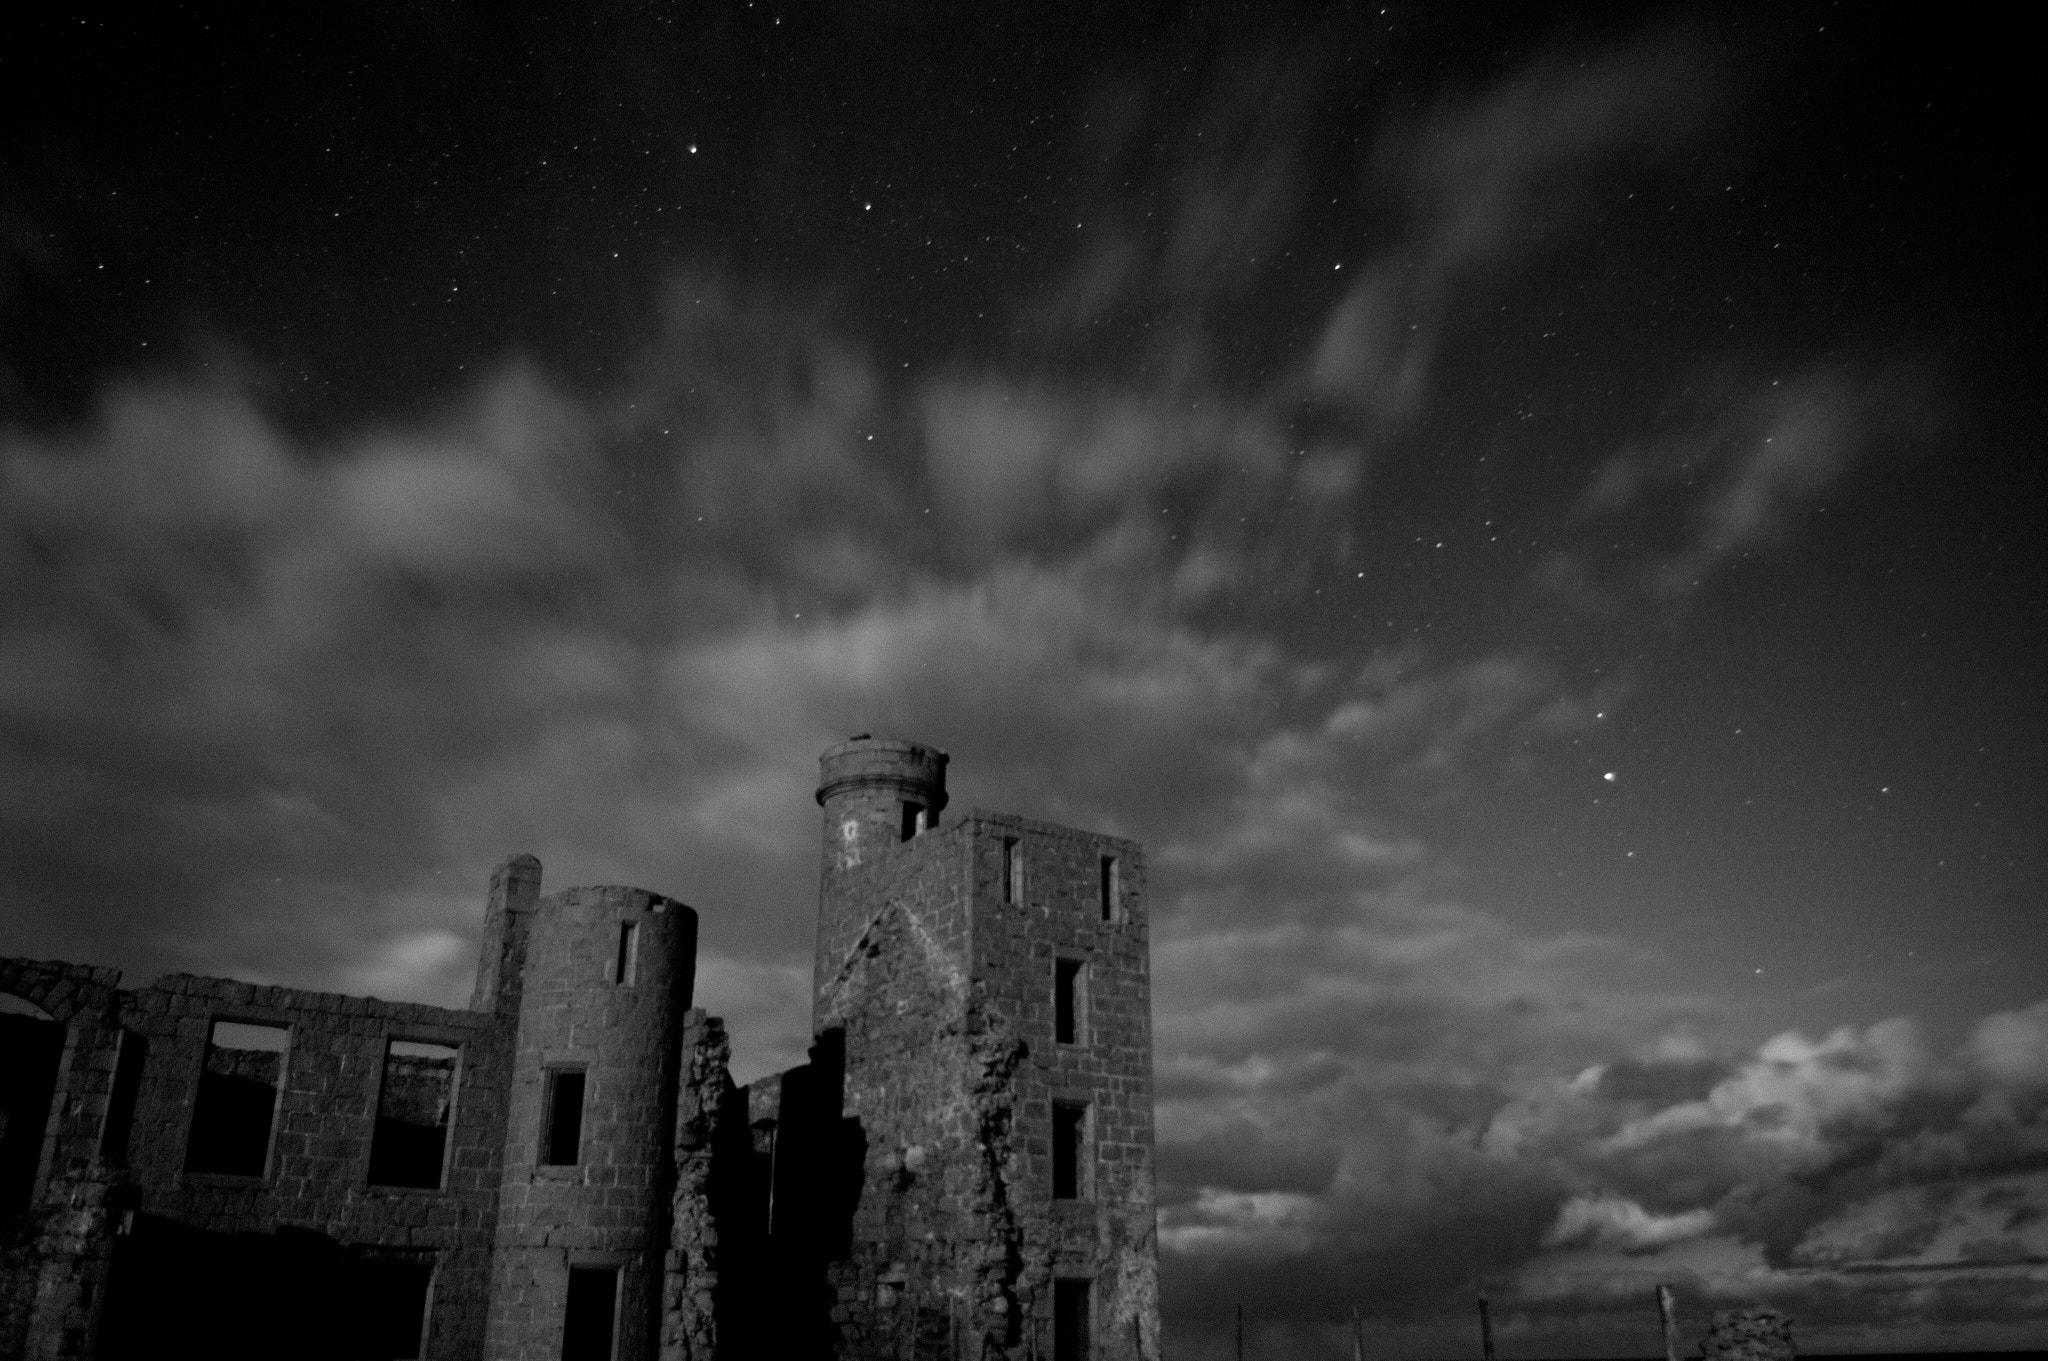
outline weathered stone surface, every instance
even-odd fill
[[[1049,1356],[1056,1282],[1087,1281],[1094,1357],[1157,1357],[1149,977],[1142,851],[1132,843],[980,810],[944,823],[946,754],[916,744],[860,738],[825,753],[819,795],[825,820],[811,1062],[739,1090],[730,1081],[724,1024],[691,1007],[697,916],[687,906],[635,888],[585,888],[541,896],[539,861],[513,856],[492,877],[474,999],[465,1011],[182,975],[123,991],[116,970],[0,958],[0,986],[52,1019],[13,1018],[62,1035],[61,1063],[7,1118],[42,1132],[24,1209],[0,1219],[0,1356],[126,1356],[176,1338],[227,1354],[256,1344],[311,1356],[415,1344],[391,1339],[415,1328],[430,1358],[559,1357],[572,1269],[615,1272],[615,1356],[690,1361],[752,1356],[976,1358]],[[248,1121],[229,1174],[190,1154],[201,1081],[230,1094],[220,1119]],[[282,1050],[210,1046],[218,1021],[281,1027]],[[561,1090],[576,1093],[574,1155],[560,1153]],[[1055,1195],[1055,1138],[1066,1131],[1072,1156],[1067,1194]],[[402,1040],[447,1047],[453,1059],[391,1048]],[[405,1175],[392,1181],[391,1139],[406,1141]]]

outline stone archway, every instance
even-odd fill
[[[38,1004],[13,992],[0,992],[0,1219],[27,1210],[32,1196],[56,1088],[66,1027]]]
[[[7,1127],[0,1134],[0,1216],[12,1216],[28,1208],[46,1144],[55,1139],[57,1155],[86,1151],[65,1148],[66,1141],[77,1142],[80,1120],[60,1118],[78,1066],[94,1062],[117,1012],[119,970],[15,957],[0,958],[0,1106]],[[99,1108],[85,1112],[96,1132]]]

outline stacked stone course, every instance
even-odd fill
[[[608,1355],[640,1361],[754,1357],[1053,1359],[1055,1281],[1087,1281],[1089,1356],[1157,1357],[1148,960],[1142,851],[1133,843],[979,809],[946,821],[945,754],[917,744],[859,737],[822,757],[823,848],[811,1062],[740,1088],[732,1084],[724,1023],[691,1006],[697,921],[690,907],[638,888],[577,888],[542,896],[539,861],[515,855],[492,876],[475,995],[465,1011],[177,974],[125,991],[115,970],[0,958],[0,986],[63,1042],[26,1211],[0,1222],[0,1357],[144,1356],[173,1337],[217,1354],[375,1355],[548,1360],[564,1355],[571,1270],[615,1272]],[[195,1103],[218,1022],[280,1028],[283,1051],[217,1049],[210,1067],[248,1092],[276,1089],[260,1176],[191,1171]],[[371,1182],[381,1106],[389,1123],[445,1132],[438,1186],[386,1186]],[[1053,1197],[1054,1110],[1057,1102],[1086,1107],[1079,1195]],[[551,1162],[551,1074],[581,1074],[580,1139],[574,1162]],[[1061,960],[1078,983],[1079,1029],[1070,1043],[1055,1036],[1055,977]],[[446,1046],[455,1060],[391,1057],[396,1041]],[[396,1281],[419,1281],[417,1295],[373,1295]],[[1114,859],[1115,902],[1102,901]]]

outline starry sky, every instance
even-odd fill
[[[541,856],[548,886],[625,881],[684,898],[703,916],[698,1000],[731,1018],[742,1081],[801,1058],[815,899],[817,753],[854,731],[913,737],[951,752],[953,799],[1141,838],[1151,859],[1163,1299],[1170,1356],[1221,1359],[1241,1302],[1252,1356],[1347,1357],[1354,1304],[1375,1357],[1476,1356],[1473,1292],[1487,1291],[1506,1359],[1656,1353],[1653,1283],[1675,1286],[1688,1351],[1714,1307],[1776,1303],[1810,1352],[2018,1347],[2048,1338],[2048,948],[2044,702],[2041,268],[2021,119],[2032,46],[1981,12],[1904,26],[1865,7],[1093,6],[787,5],[337,6],[288,18],[165,5],[145,20],[53,9],[0,30],[0,952],[463,1003],[491,865],[514,850]]]

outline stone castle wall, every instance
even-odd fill
[[[1010,1084],[1015,1111],[1012,1139],[1022,1166],[1013,1193],[1021,1240],[1017,1289],[1035,1336],[1026,1352],[1050,1355],[1053,1282],[1063,1279],[1093,1283],[1093,1357],[1127,1357],[1157,1354],[1157,1311],[1148,928],[1142,851],[1135,843],[979,809],[971,819],[976,998],[984,1012],[1014,1019],[1016,1041],[1024,1051]],[[1053,1196],[1054,1103],[1085,1108],[1077,1197]],[[1062,960],[1078,966],[1074,1043],[1056,1038],[1056,967]],[[1005,843],[1021,882],[1005,894]],[[1105,859],[1112,863],[1113,894],[1103,902]]]
[[[478,1013],[174,974],[123,996],[122,1028],[143,1040],[148,1057],[138,1091],[126,1170],[136,1213],[212,1235],[269,1234],[284,1224],[350,1247],[393,1249],[434,1263],[437,1306],[431,1315],[427,1355],[456,1359],[483,1356],[483,1298],[489,1275],[489,1232],[496,1219],[501,1175],[503,1121],[511,1058],[505,1030]],[[211,1027],[216,1020],[287,1027],[282,1077],[264,1172],[254,1176],[188,1171],[189,1139]],[[440,1189],[377,1186],[370,1180],[371,1156],[387,1047],[393,1040],[446,1044],[460,1053]]]
[[[180,975],[126,991],[112,970],[0,958],[0,989],[40,1010],[6,1018],[44,1059],[0,1060],[0,1082],[47,1086],[5,1109],[25,1129],[44,1108],[41,1145],[13,1158],[22,1206],[0,1205],[0,1356],[144,1357],[173,1337],[212,1354],[391,1355],[555,1361],[577,1308],[589,1328],[595,1280],[608,1292],[598,1340],[616,1358],[1052,1358],[1081,1332],[1095,1358],[1158,1356],[1152,1201],[1151,1046],[1143,858],[1136,844],[981,810],[946,822],[943,752],[861,737],[828,752],[820,765],[824,834],[812,1060],[740,1090],[731,1082],[723,1023],[691,1007],[697,923],[690,907],[636,888],[579,888],[541,896],[539,861],[516,855],[493,875],[472,1006],[458,1010]],[[562,1090],[576,1090],[574,1152],[558,1144]],[[1076,1184],[1055,1187],[1056,1144],[1076,1153]],[[1064,978],[1074,1033],[1059,1034]]]
[[[680,903],[635,888],[575,888],[541,899],[531,927],[505,1131],[501,1207],[496,1227],[488,1355],[508,1361],[554,1361],[563,1354],[562,1325],[570,1269],[599,1268],[617,1272],[616,1341],[619,1356],[646,1356],[658,1334],[663,1257],[667,1249],[669,1177],[681,1046],[694,978],[697,914]],[[546,1146],[550,1083],[565,1073],[583,1084],[575,1161],[551,1164]],[[627,960],[620,941],[627,930],[636,933]]]

